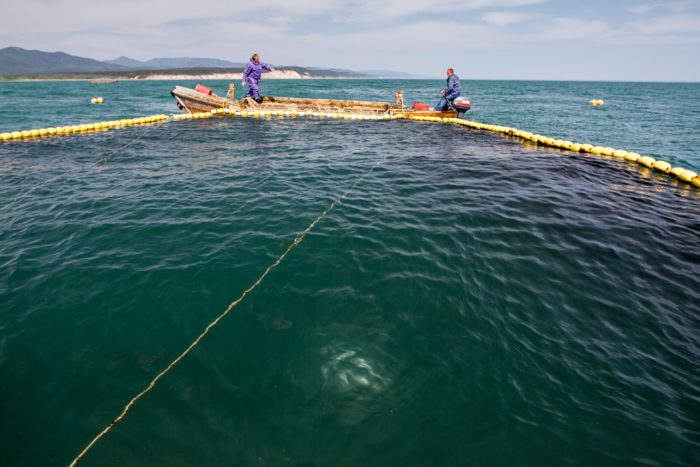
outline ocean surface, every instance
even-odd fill
[[[180,121],[0,144],[0,462],[3,466],[68,465],[134,398],[247,290],[254,287],[86,453],[78,465],[187,466],[576,465],[696,465],[700,456],[700,189],[629,162],[526,145],[505,136],[455,125],[408,121],[353,121],[312,118],[252,119],[224,117]],[[471,120],[510,126],[548,136],[634,151],[700,172],[700,84],[513,81],[464,81],[462,93],[472,99]],[[194,87],[195,81],[135,81],[103,84],[80,82],[0,82],[0,132],[180,112],[169,92],[177,84]],[[444,80],[263,80],[262,93],[270,95],[393,101],[394,90],[404,90],[407,102],[436,103]],[[202,81],[222,95],[228,82]],[[604,107],[589,106],[590,99],[605,99]]]

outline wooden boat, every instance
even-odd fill
[[[414,116],[453,117],[460,116],[466,109],[441,111],[405,108],[403,104],[403,93],[398,90],[394,104],[382,102],[327,99],[318,99],[264,96],[260,104],[248,96],[240,100],[235,100],[235,85],[230,83],[227,97],[218,96],[202,85],[196,85],[199,90],[177,86],[171,91],[171,95],[177,100],[179,108],[185,110],[190,113],[207,112],[218,109],[227,109],[231,111],[294,111],[335,113],[341,115],[345,114],[368,115],[401,115],[405,117]]]

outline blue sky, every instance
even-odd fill
[[[10,46],[67,53],[102,60],[123,55],[140,60],[184,56],[218,58],[238,62],[246,61],[252,52],[259,52],[263,60],[274,64],[341,68],[357,70],[388,69],[443,78],[445,68],[452,66],[462,79],[539,79],[653,81],[700,81],[700,0],[643,1],[613,0],[564,1],[558,0],[333,0],[321,1],[157,0],[24,0],[5,8],[0,18],[0,48]]]

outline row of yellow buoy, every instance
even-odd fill
[[[100,104],[103,103],[103,98],[101,97],[91,98],[91,103],[95,104],[98,103]]]
[[[168,115],[161,114],[136,118],[98,122],[94,123],[37,129],[0,133],[0,141],[13,141],[41,137],[97,131],[101,131],[119,127],[148,124],[163,121],[169,119]]]
[[[174,120],[192,119],[201,118],[208,118],[214,116],[232,116],[258,118],[263,118],[278,117],[282,118],[287,117],[305,117],[334,118],[350,120],[383,120],[403,118],[402,116],[395,115],[391,115],[387,113],[369,115],[338,112],[337,113],[329,112],[304,111],[290,110],[246,110],[236,111],[228,109],[214,109],[209,112],[199,112],[173,115]]]
[[[674,175],[680,180],[700,187],[700,177],[696,172],[680,167],[673,167],[670,163],[623,150],[556,139],[506,126],[494,125],[454,118],[408,115],[409,119],[419,121],[441,122],[454,123],[476,129],[504,133],[537,144],[564,150],[612,157],[638,163],[649,168]],[[248,110],[236,111],[228,109],[214,109],[208,112],[177,114],[172,116],[173,120],[208,118],[219,115],[258,118],[281,117],[301,117],[338,118],[350,120],[381,120],[407,118],[400,114],[376,114],[370,115],[343,113],[304,111],[271,111]],[[0,141],[13,141],[40,137],[105,130],[125,126],[148,124],[166,120],[172,117],[162,114],[151,116],[78,125],[37,129],[0,133]]]
[[[690,183],[700,188],[700,177],[696,172],[680,167],[674,167],[668,162],[656,159],[650,156],[642,156],[637,153],[614,148],[573,142],[572,141],[556,139],[510,127],[488,124],[455,118],[425,117],[416,116],[410,118],[414,120],[453,123],[476,129],[497,132],[517,137],[524,141],[568,151],[601,155],[634,162],[657,171],[673,175],[683,182]]]
[[[604,105],[604,101],[601,99],[595,100],[595,99],[590,101],[590,105],[597,106],[602,106]]]

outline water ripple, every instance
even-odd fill
[[[16,160],[3,166],[2,196],[9,199],[53,177],[61,176],[0,213],[0,298],[2,302],[0,361],[6,412],[0,425],[14,465],[68,460],[216,316],[272,263],[304,228],[376,164],[375,168],[193,353],[90,454],[92,462],[117,456],[133,464],[241,463],[376,464],[515,464],[657,463],[664,465],[691,465],[699,449],[697,420],[700,277],[700,196],[666,178],[611,160],[527,147],[498,136],[450,126],[400,122],[214,119],[166,124],[98,167],[89,167],[104,154],[104,146],[123,144],[136,135],[128,131],[17,146]],[[21,454],[38,443],[48,446],[45,453]],[[149,445],[148,456],[129,448],[143,441]],[[51,428],[36,422],[51,418]]]

